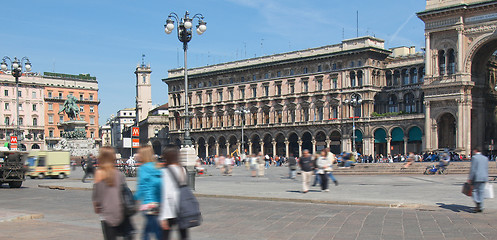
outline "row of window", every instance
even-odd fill
[[[8,103],[4,103],[4,110],[10,110],[10,103],[6,102]],[[37,111],[37,104],[32,104],[32,111]],[[19,105],[19,110],[21,111],[25,109],[23,109],[23,105],[21,102]]]
[[[54,94],[53,91],[48,91],[48,98],[54,98]],[[84,93],[80,93],[79,96],[79,100],[81,101],[85,100],[84,95]],[[62,99],[63,99],[63,92],[58,92],[58,94],[57,98]],[[90,92],[88,100],[94,100],[94,94],[91,94]],[[70,92],[69,93],[67,96],[73,95],[74,97],[74,93]]]
[[[181,94],[174,94],[172,100],[173,106],[181,106]],[[270,87],[268,83],[262,85],[263,97],[270,97]],[[275,83],[275,92],[274,96],[282,96],[282,83]],[[258,98],[257,86],[250,86],[250,98]],[[302,93],[306,93],[309,92],[309,80],[302,80]],[[316,79],[315,90],[318,91],[323,91],[323,79]],[[295,81],[289,81],[288,86],[288,94],[295,94]],[[224,101],[224,94],[222,90],[217,90],[217,101],[220,102]],[[235,89],[229,89],[228,92],[229,101],[235,100]],[[239,99],[246,99],[246,93],[245,88],[239,88]],[[197,104],[203,104],[203,93],[199,92],[197,95]],[[213,97],[211,91],[206,94],[207,98],[207,103],[213,103]],[[338,88],[337,78],[333,78],[331,81],[331,84],[334,89]],[[193,103],[190,95],[189,97],[189,103]]]
[[[420,99],[415,98],[414,94],[410,93],[404,94],[404,98],[402,103],[398,102],[397,96],[393,95],[388,96],[388,102],[383,102],[379,100],[379,95],[376,96],[375,99],[374,111],[377,113],[384,113],[388,112],[392,113],[399,112],[402,104],[404,107],[401,111],[408,113],[420,113],[424,112],[423,97],[422,95]]]
[[[415,84],[424,82],[425,68],[423,67],[419,67],[421,68],[413,68],[409,69],[397,70],[393,71],[393,75],[391,71],[387,71],[386,74],[387,86],[398,86],[401,81],[403,85]]]
[[[4,122],[5,126],[14,125],[15,121],[11,121],[10,117],[5,117]],[[38,126],[38,119],[35,117],[33,117],[32,120],[32,126]],[[20,117],[19,120],[19,125],[22,126],[24,125],[24,121],[23,117]]]
[[[443,50],[439,50],[438,53],[438,57],[439,75],[442,76],[446,75],[446,73],[449,75],[455,74],[456,70],[456,62],[455,51],[452,49],[448,49],[447,51]]]
[[[53,103],[48,103],[48,110],[51,111],[55,108],[53,108]],[[90,113],[94,113],[94,106],[89,106],[90,112]],[[84,112],[84,106],[79,106],[80,110],[80,112]],[[63,104],[59,104],[58,107],[59,105],[59,111],[63,109]]]
[[[249,77],[241,76],[238,82],[245,82],[250,79],[254,81],[262,79],[269,79],[273,77],[277,78],[287,76],[292,76],[296,75],[295,71],[294,69],[290,69],[283,72],[281,71],[277,71],[272,73],[268,72],[263,75],[258,76],[257,74],[253,74]],[[216,85],[216,81],[208,81],[202,82],[189,84],[189,88],[191,89],[207,87],[211,87]],[[323,72],[323,66],[318,65],[313,72],[309,67],[304,67],[300,69],[299,73],[301,74],[316,73]],[[339,63],[334,63],[327,67],[324,71],[327,71],[330,66],[332,71],[342,69],[342,62]],[[226,81],[221,80],[217,80],[217,85],[230,84],[235,83],[235,78],[230,78]],[[349,61],[349,67],[353,68],[355,67],[359,67],[363,66],[362,61]],[[172,91],[178,91],[183,90],[181,86],[172,85]]]
[[[53,114],[49,114],[48,117],[48,123],[50,124],[54,124],[54,116]],[[89,116],[90,122],[91,125],[95,124],[95,116]],[[59,115],[59,123],[63,123],[64,121],[64,115]],[[85,117],[84,115],[80,115],[80,120],[85,121]]]
[[[84,100],[84,93],[80,93],[79,96],[79,100],[83,101]],[[7,89],[5,89],[4,92],[4,96],[10,96],[9,90]],[[48,91],[48,96],[49,98],[53,98],[53,91]],[[37,93],[34,91],[32,91],[32,97],[34,100],[37,96]],[[58,92],[58,98],[62,99],[63,97],[63,92]],[[92,100],[94,99],[94,95],[93,94],[89,94],[89,99],[87,100]],[[22,91],[18,91],[18,97],[22,97]],[[70,92],[68,96],[71,95],[73,95],[74,94]]]
[[[9,97],[7,96],[11,96],[10,95],[9,91],[10,92],[8,89],[5,89],[4,92],[4,96]],[[34,100],[37,96],[37,93],[34,91],[32,91],[32,97]],[[18,97],[22,97],[22,92],[20,89],[18,92]]]

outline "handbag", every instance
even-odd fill
[[[484,194],[484,198],[489,199],[494,198],[494,191],[493,184],[491,183],[486,183],[485,185]]]
[[[178,188],[179,194],[179,205],[177,211],[177,222],[179,229],[185,229],[200,226],[202,222],[202,215],[200,210],[199,203],[190,188],[186,185],[182,185],[177,178],[170,168],[166,168],[176,183]],[[186,173],[188,171],[185,169]]]
[[[121,185],[121,195],[122,203],[124,214],[127,217],[133,216],[137,211],[137,205],[132,192],[127,185],[125,180],[123,176],[123,179]]]
[[[466,195],[467,196],[471,197],[472,195],[473,187],[474,186],[470,184],[466,182],[466,184],[465,182],[462,189],[462,193]]]

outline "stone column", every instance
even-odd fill
[[[285,145],[285,150],[286,156],[284,156],[288,158],[290,156],[289,153],[289,143],[288,139],[285,139],[285,143],[284,141]]]
[[[465,155],[469,155],[471,152],[471,140],[472,136],[471,127],[471,108],[472,108],[470,99],[463,102],[463,129],[467,129],[468,130],[464,132],[463,142],[465,143],[464,149],[465,148],[463,152],[464,152]]]
[[[331,141],[328,137],[328,135],[325,141],[326,144],[326,148],[330,148],[331,150]]]
[[[228,141],[225,145],[226,145],[226,156],[230,156],[231,152],[230,151],[230,145]]]
[[[299,157],[302,156],[303,152],[302,151],[302,143],[303,143],[301,139],[300,138],[297,142],[299,146],[299,151],[298,155]]]
[[[260,145],[262,154],[265,155],[264,150],[264,142],[262,141],[260,141]]]
[[[210,155],[209,152],[209,146],[210,145],[206,144],[204,146],[206,150],[206,157]]]
[[[425,75],[431,77],[432,75],[433,70],[432,69],[432,58],[431,54],[430,37],[430,33],[425,33],[425,38],[426,42],[425,45],[426,49],[425,62]]]
[[[363,155],[370,155],[371,153],[370,148],[371,138],[369,137],[364,137],[363,140]]]
[[[425,149],[422,151],[431,151],[432,147],[431,136],[432,131],[431,118],[431,114],[430,101],[424,101],[425,107]]]
[[[253,154],[252,149],[252,142],[250,141],[248,142],[249,150],[249,154]]]
[[[277,148],[277,143],[275,139],[272,140],[273,150],[273,157],[275,157],[277,152],[276,149],[277,151],[276,146]]]
[[[463,140],[464,128],[463,130],[464,119],[463,114],[464,116],[463,107],[463,99],[456,99],[456,100],[458,107],[457,118],[456,137],[457,141],[456,142],[456,148],[461,150],[464,148],[463,144]]]
[[[195,151],[198,158],[199,155],[199,144],[197,143],[195,143]]]
[[[458,36],[458,46],[456,54],[457,54],[457,67],[456,72],[460,72],[459,73],[463,72],[463,66],[464,58],[463,54],[464,52],[463,35],[464,27],[460,26],[458,28],[457,26]]]
[[[219,144],[217,140],[215,143],[216,153],[216,155],[219,156]]]
[[[392,138],[391,137],[387,137],[387,155],[391,155],[391,142]]]
[[[316,147],[317,141],[313,138],[311,142],[312,142],[313,155],[314,154],[316,154]]]
[[[404,137],[403,139],[404,141],[404,154],[407,154],[407,149],[408,141],[408,137]]]

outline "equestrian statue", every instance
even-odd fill
[[[58,113],[65,112],[70,119],[71,120],[76,120],[79,118],[80,110],[77,104],[76,103],[77,99],[72,95],[69,95],[66,101],[64,102],[63,107]]]

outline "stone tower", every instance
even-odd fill
[[[139,125],[139,122],[147,118],[149,112],[152,108],[151,84],[151,70],[150,65],[147,65],[146,66],[142,58],[142,63],[137,66],[135,71],[136,79],[136,125]]]

